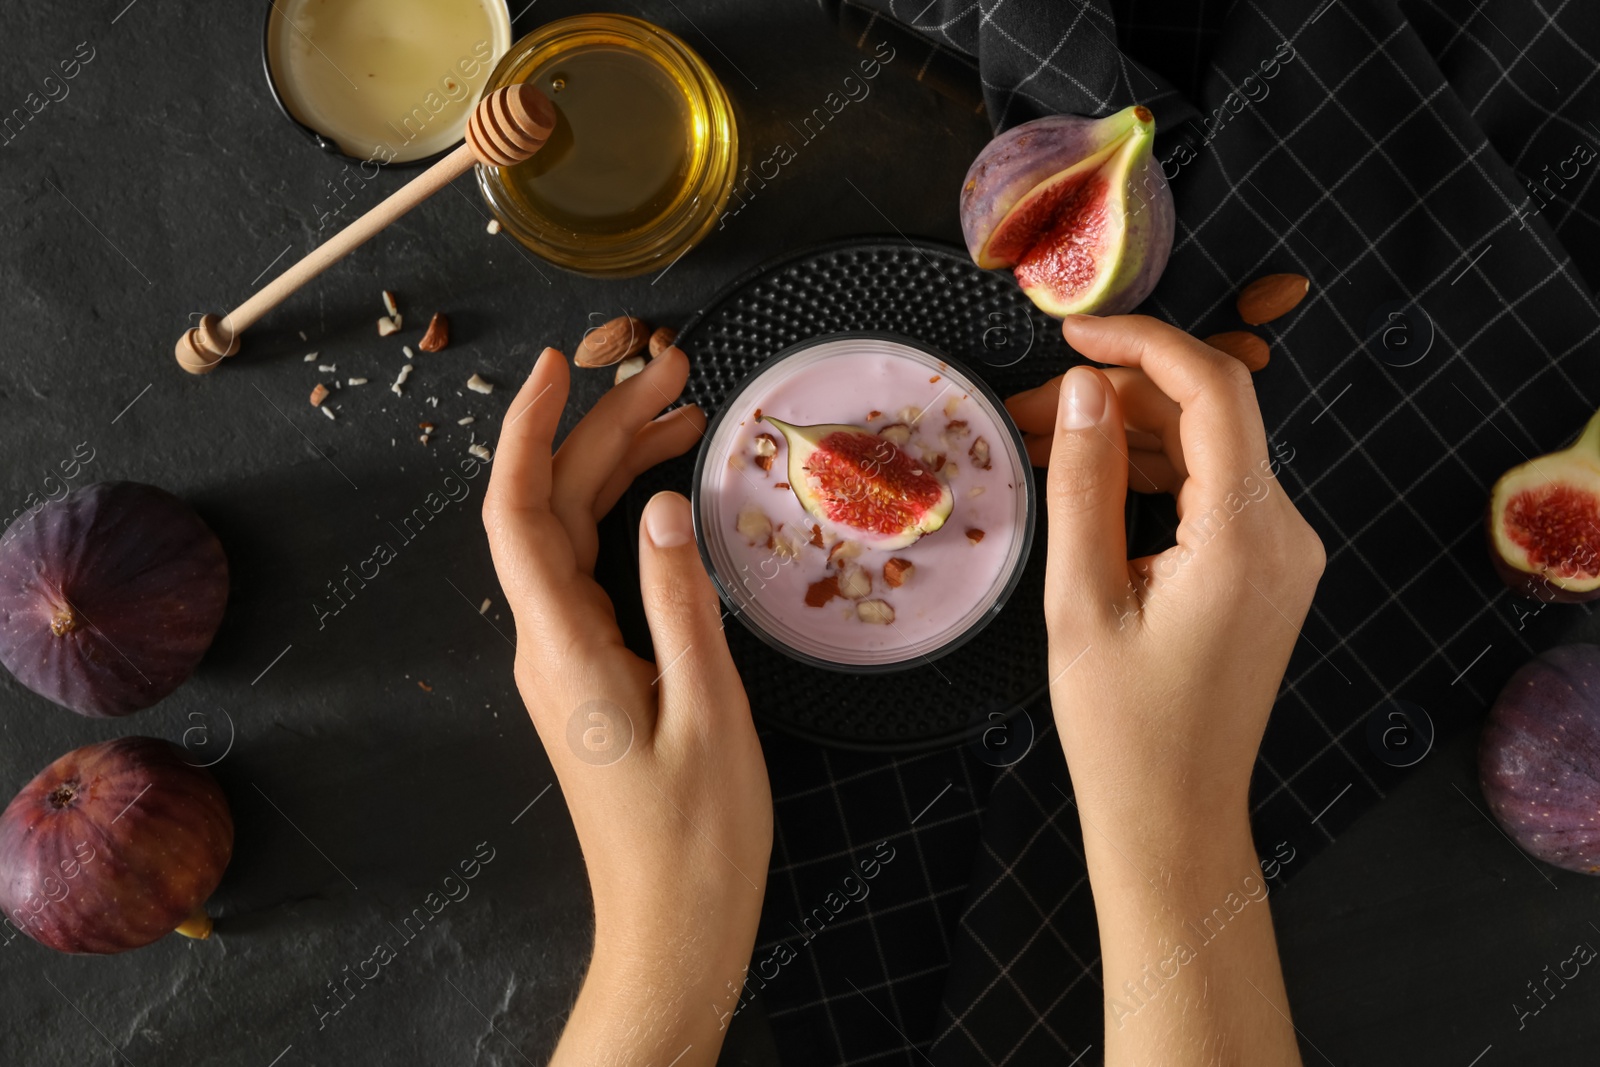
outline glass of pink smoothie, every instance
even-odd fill
[[[1031,546],[1035,505],[1032,475],[1020,435],[992,390],[949,359],[904,337],[863,333],[822,337],[789,348],[764,364],[733,391],[709,426],[695,468],[693,509],[701,554],[729,610],[762,640],[801,661],[838,670],[864,672],[904,669],[934,659],[969,640],[999,611],[1020,576]],[[790,437],[797,427],[836,426],[845,432],[803,431],[824,446],[817,453]]]

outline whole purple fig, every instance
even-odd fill
[[[1589,874],[1600,873],[1600,646],[1568,645],[1548,650],[1518,670],[1498,695],[1480,740],[1479,761],[1481,789],[1494,817],[1514,841],[1533,856],[1558,867]]]
[[[146,708],[168,695],[191,674],[209,646],[222,617],[228,593],[228,563],[220,542],[189,505],[159,488],[129,482],[88,485],[15,521],[0,541],[0,662],[27,688],[83,715],[98,717],[121,716]]]
[[[1060,317],[1076,313],[1119,314],[1133,309],[1151,293],[1165,268],[1174,239],[1175,211],[1170,188],[1153,153],[1154,117],[1148,109],[1137,105],[1098,120],[1072,115],[1049,116],[1015,127],[991,141],[973,162],[963,187],[959,214],[969,253],[980,268],[1012,268],[1025,293],[1044,312]]]
[[[58,758],[23,788],[0,815],[0,908],[10,925],[50,948],[69,953],[111,954],[141,947],[175,931],[196,938],[208,937],[212,926],[202,907],[219,884],[232,853],[234,828],[227,800],[210,772],[185,762],[183,750],[164,740],[131,736],[84,747]]]

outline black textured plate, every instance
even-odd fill
[[[759,364],[790,345],[824,334],[881,330],[914,338],[957,359],[1002,396],[1036,386],[1077,359],[1061,338],[1058,324],[1035,309],[1008,274],[979,270],[962,250],[939,244],[875,238],[835,243],[787,255],[740,278],[699,312],[681,329],[679,343],[690,356],[691,372],[683,398],[714,414],[733,389]],[[912,750],[951,746],[975,737],[1037,698],[1047,686],[1047,650],[1042,599],[1045,558],[1044,507],[1039,507],[1034,550],[1006,607],[973,640],[935,661],[884,675],[846,674],[804,665],[769,647],[743,627],[729,626],[725,631],[758,719],[820,743],[853,748]],[[690,484],[693,454],[666,465],[636,483],[630,505],[636,511],[654,490]],[[1036,489],[1043,500],[1043,476],[1036,472]]]

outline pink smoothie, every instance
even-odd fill
[[[985,620],[1023,560],[1031,476],[1003,415],[962,376],[935,357],[892,341],[862,338],[826,342],[795,354],[762,374],[734,399],[709,442],[699,501],[702,535],[718,577],[738,612],[785,647],[840,665],[882,665],[929,656]],[[808,515],[789,485],[788,446],[782,433],[757,412],[800,426],[828,423],[855,425],[883,435],[952,489],[954,505],[943,527],[902,548],[874,548],[872,535]]]

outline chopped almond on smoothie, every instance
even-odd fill
[[[883,567],[883,574],[885,582],[890,588],[897,588],[901,586],[912,577],[915,571],[915,565],[910,561],[896,556],[887,561]]]
[[[903,422],[888,425],[879,430],[879,436],[896,445],[903,446],[909,443],[911,435],[911,428]]]
[[[971,528],[966,531],[966,535],[970,542],[975,545],[981,542],[985,536],[985,532],[981,529]]]
[[[872,592],[872,582],[870,574],[858,564],[852,562],[845,564],[841,571],[837,585],[840,595],[848,599],[858,600]]]
[[[772,467],[777,448],[777,439],[770,434],[762,433],[755,438],[754,447],[755,463],[762,471],[769,471]]]
[[[753,545],[765,544],[771,539],[773,528],[770,518],[757,507],[748,505],[740,511],[736,521],[736,530]]]
[[[979,436],[974,441],[968,453],[977,469],[987,470],[991,468],[991,458],[990,447],[987,441],[983,436]]]
[[[811,607],[823,607],[831,600],[840,595],[839,582],[838,577],[830,575],[808,587],[805,597],[805,603]]]
[[[856,612],[859,619],[864,622],[885,625],[894,623],[895,613],[893,606],[882,600],[865,600],[857,603]]]

